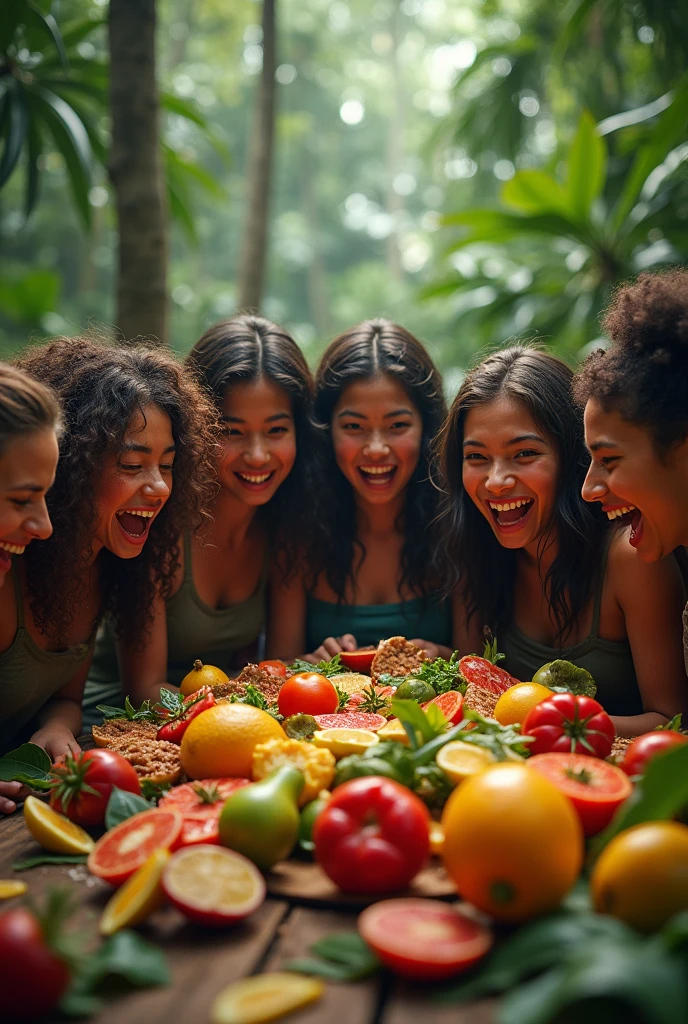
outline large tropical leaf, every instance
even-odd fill
[[[31,93],[31,103],[36,114],[41,118],[52,138],[57,149],[64,159],[70,186],[75,204],[86,227],[90,228],[91,218],[91,209],[88,196],[91,185],[91,166],[92,152],[86,129],[74,110],[56,94],[44,88],[39,88]]]
[[[69,63],[63,39],[54,16],[48,12],[44,13],[35,3],[27,2],[24,16],[26,27],[34,30],[34,34],[38,36],[46,36],[55,48],[58,58],[63,69],[67,71]],[[29,38],[29,42],[34,41]]]
[[[24,145],[27,130],[28,116],[24,90],[18,81],[11,78],[1,101],[0,114],[0,139],[4,145],[0,157],[0,188],[4,185],[16,167]]]
[[[523,170],[517,172],[512,179],[504,183],[501,190],[500,197],[503,203],[523,213],[531,214],[547,212],[558,213],[568,217],[572,211],[567,193],[553,176],[542,170]]]
[[[594,119],[588,111],[584,111],[581,116],[576,133],[568,153],[567,168],[567,186],[569,207],[577,219],[584,222],[588,219],[593,202],[601,195],[606,180],[607,162],[607,149],[605,143],[597,131]]]

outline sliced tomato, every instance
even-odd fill
[[[358,929],[362,937],[386,966],[402,976],[422,981],[441,981],[468,969],[480,960],[492,946],[493,936],[489,929],[479,924],[458,908],[427,898],[386,899],[363,910],[358,920]]]
[[[115,886],[122,884],[158,849],[174,849],[178,843],[183,824],[183,816],[177,808],[154,808],[141,812],[115,826],[98,840],[88,859],[88,868],[91,873]]]
[[[550,780],[572,803],[579,816],[586,837],[596,835],[608,825],[620,805],[630,796],[633,786],[628,776],[618,767],[599,758],[573,753],[549,752],[531,756],[528,760],[528,765]]]
[[[318,724],[319,729],[336,728],[365,729],[375,732],[384,726],[387,720],[383,716],[372,713],[353,711],[346,711],[337,713],[318,715],[313,716]]]
[[[499,695],[520,681],[486,659],[478,656],[470,655],[460,659],[458,663],[459,672],[467,682]]]
[[[341,652],[340,657],[341,664],[354,671],[369,675],[371,671],[372,663],[374,657],[376,653],[376,648],[372,647],[370,648],[364,648],[353,651]]]
[[[184,822],[178,846],[183,847],[204,843],[219,844],[219,818],[227,798],[236,790],[250,784],[250,780],[242,778],[220,778],[195,781],[174,787],[164,794],[159,803],[159,807],[175,807],[183,814]],[[219,798],[213,802],[208,801],[215,795]]]
[[[454,724],[458,724],[462,718],[462,712],[464,701],[463,695],[457,691],[449,691],[422,705],[423,709],[427,709],[430,705],[434,705],[438,706],[449,723]]]

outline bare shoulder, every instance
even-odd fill
[[[9,572],[5,579],[4,585],[0,587],[0,654],[4,653],[12,645],[17,629],[17,614],[14,584]]]
[[[608,558],[607,569],[609,583],[622,604],[630,598],[639,598],[644,601],[660,592],[664,592],[669,596],[681,597],[683,588],[681,573],[676,559],[671,555],[655,562],[643,562],[629,542],[629,530],[621,530],[611,541]]]

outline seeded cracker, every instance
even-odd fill
[[[371,675],[375,681],[382,674],[389,674],[393,676],[405,676],[415,673],[427,658],[426,652],[400,635],[380,642],[371,667]]]

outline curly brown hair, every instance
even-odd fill
[[[202,392],[171,353],[142,346],[122,348],[97,337],[85,336],[77,338],[59,338],[30,350],[18,363],[19,367],[53,389],[63,408],[64,424],[55,483],[46,498],[54,530],[50,539],[28,547],[25,557],[32,612],[37,626],[43,633],[62,643],[88,586],[90,555],[89,536],[96,524],[95,484],[106,453],[119,451],[133,415],[152,402],[170,417],[176,452],[172,493],[151,526],[149,537],[138,558],[123,561],[104,548],[98,556],[102,602],[100,613],[109,613],[117,633],[141,645],[149,628],[155,596],[169,597],[179,562],[179,537],[184,529],[199,526],[214,492],[212,407]]]
[[[626,419],[647,429],[659,453],[665,452],[674,443],[688,437],[688,269],[679,268],[660,273],[642,273],[635,282],[622,285],[616,292],[601,324],[612,342],[608,350],[598,350],[588,357],[574,381],[574,398],[582,406],[592,397],[607,411],[616,410]]]

